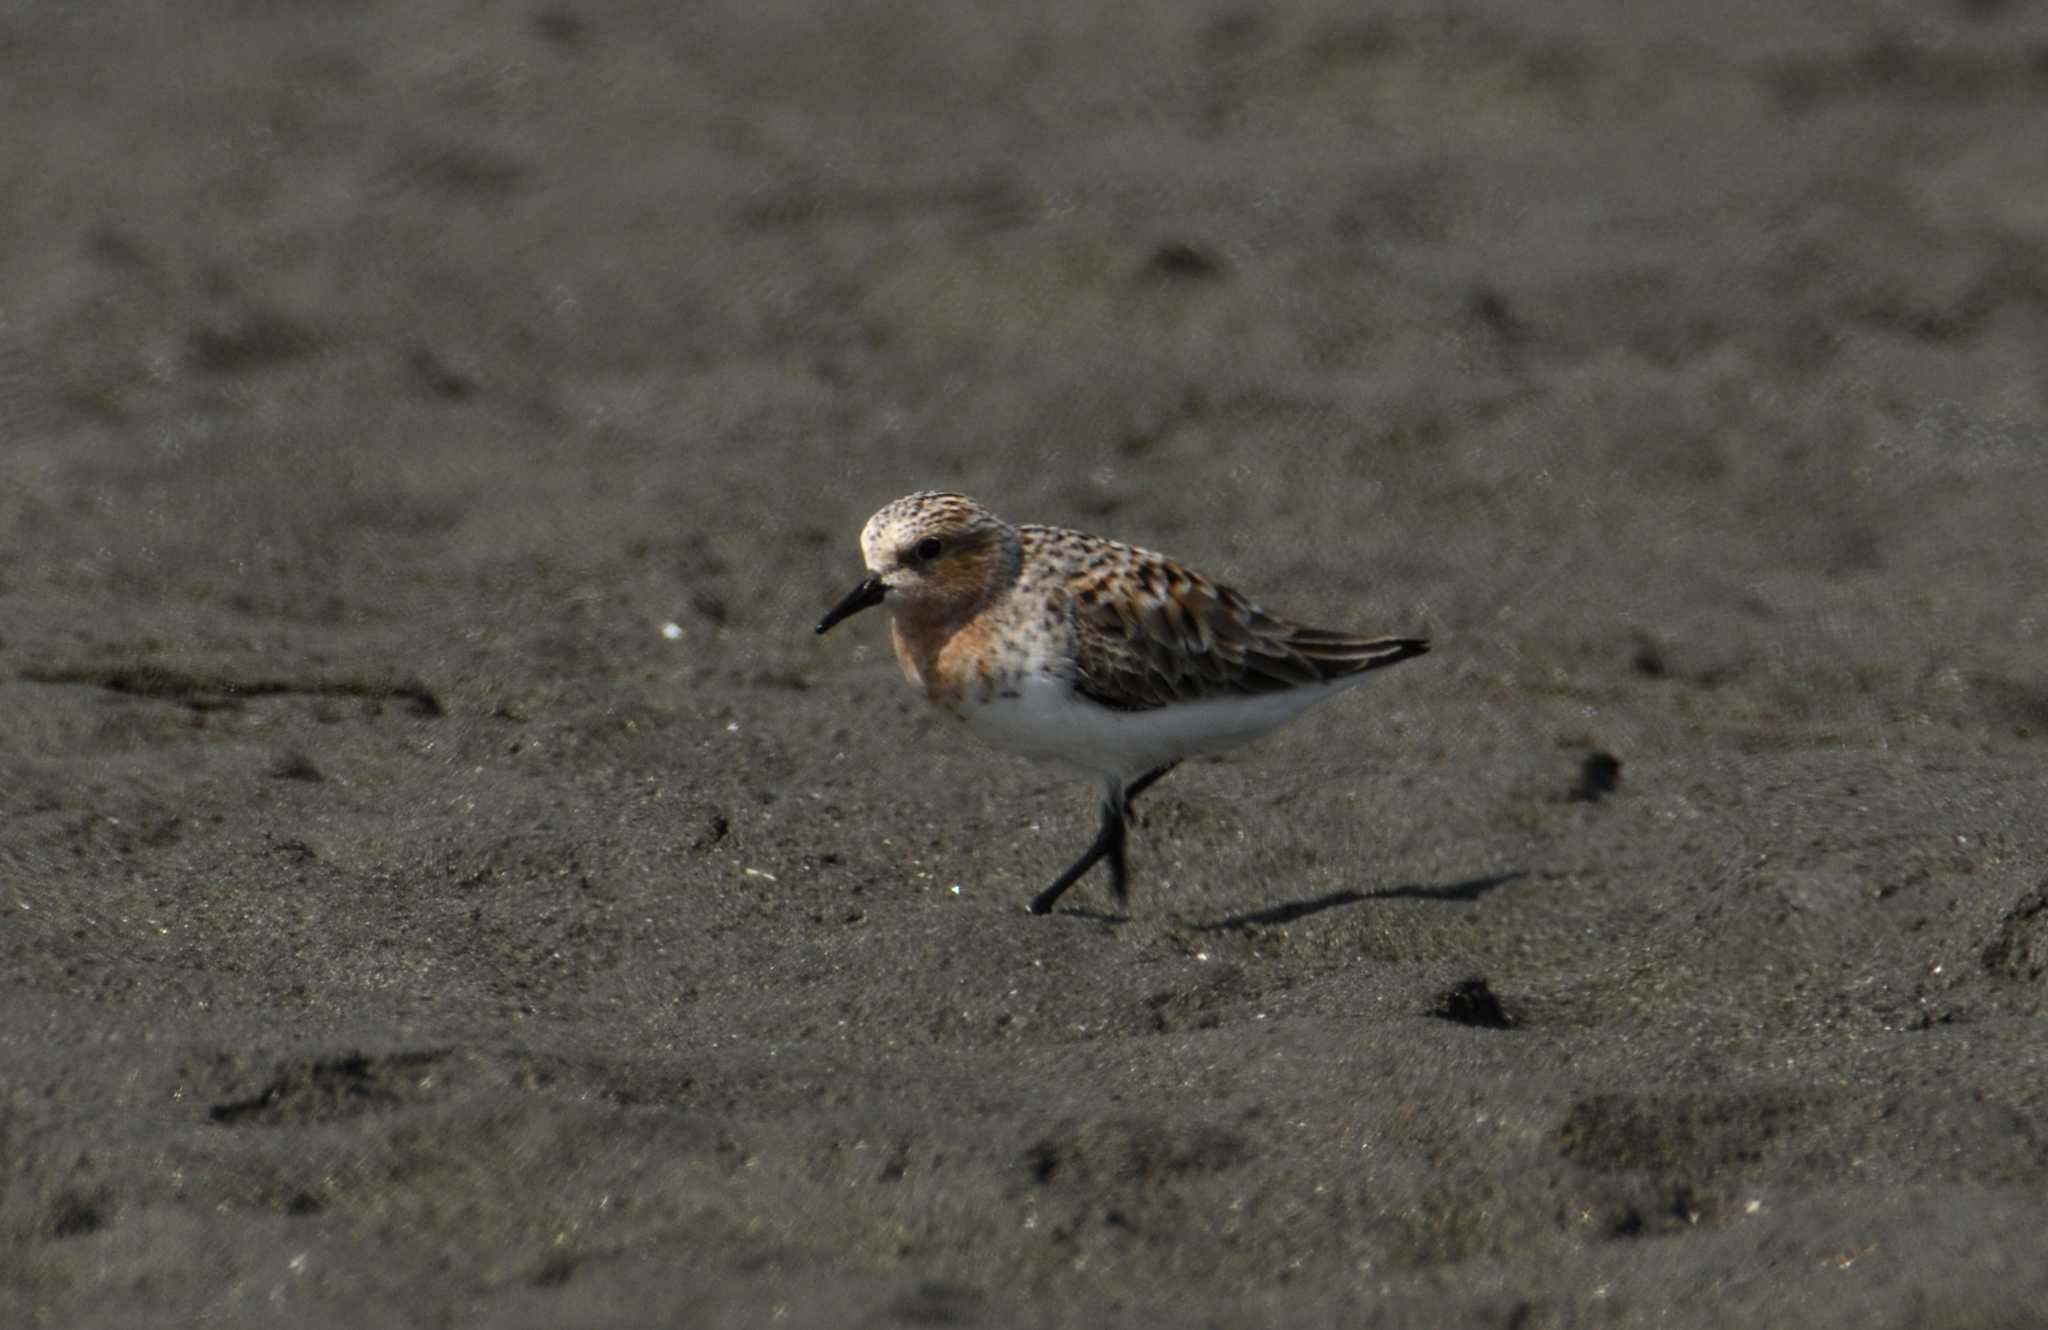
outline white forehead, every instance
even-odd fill
[[[860,538],[861,549],[865,563],[871,568],[880,569],[889,561],[883,556],[885,550],[895,547],[897,543],[889,533],[890,524],[885,522],[879,513],[871,518],[863,528]]]

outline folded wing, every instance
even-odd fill
[[[1261,609],[1236,592],[1166,559],[1149,555],[1119,578],[1126,594],[1111,594],[1108,584],[1081,588],[1072,605],[1080,645],[1077,690],[1100,704],[1122,710],[1145,710],[1202,698],[1260,694],[1335,681],[1422,655],[1429,649],[1426,639],[1365,636],[1300,626]]]

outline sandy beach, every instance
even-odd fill
[[[2023,4],[1433,5],[235,4],[0,8],[0,997],[0,1325],[33,1326],[2021,1327],[2048,1324],[2048,16]],[[900,680],[880,614],[810,631],[862,572],[857,532],[881,503],[924,487],[1163,550],[1305,622],[1433,639],[1433,649],[1249,750],[1187,765],[1140,804],[1126,911],[1091,877],[1045,919],[1022,907],[1095,833],[1094,790],[1075,775],[987,751]]]

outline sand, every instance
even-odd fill
[[[0,1050],[0,1323],[19,1325],[2021,1326],[2048,1323],[2048,204],[2048,18],[2023,4],[1096,5],[364,4],[26,5],[0,20]],[[861,571],[855,533],[881,502],[926,486],[1165,550],[1308,622],[1434,638],[1436,648],[1251,750],[1180,770],[1143,801],[1126,912],[1091,878],[1049,919],[1022,907],[1094,833],[1085,782],[983,749],[899,681],[878,614],[810,633]]]

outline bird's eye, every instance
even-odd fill
[[[942,541],[937,536],[927,536],[919,541],[913,548],[914,557],[921,561],[929,561],[938,557],[942,551]]]

